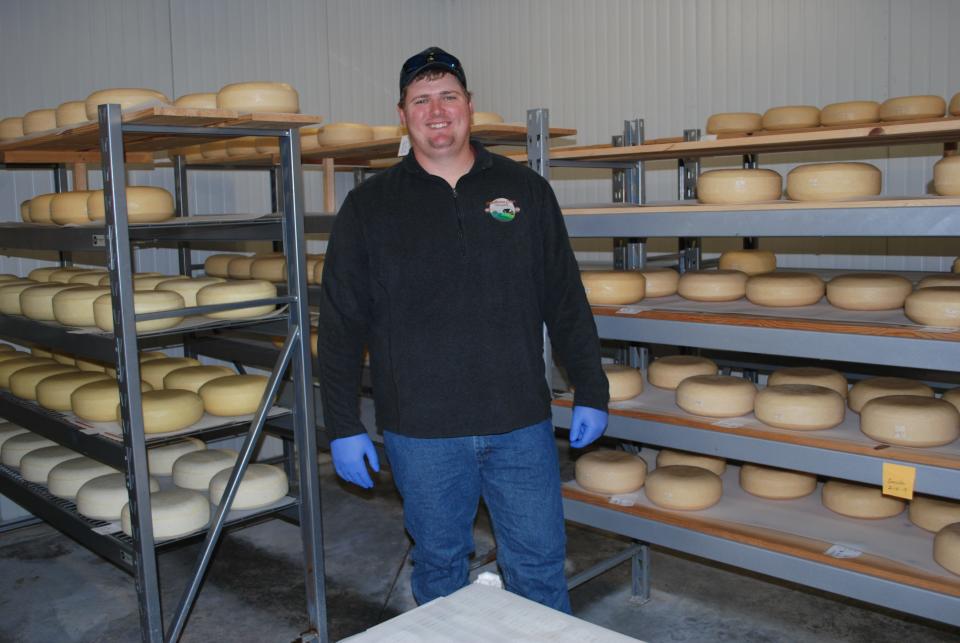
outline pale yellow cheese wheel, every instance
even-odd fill
[[[788,307],[812,305],[820,301],[825,291],[825,286],[821,278],[815,274],[802,272],[772,272],[750,276],[747,281],[745,292],[747,299],[757,305],[773,307]]]
[[[701,510],[714,505],[722,498],[722,481],[719,476],[703,468],[683,465],[672,465],[658,468],[648,474],[645,483],[645,493],[647,498],[657,506],[677,510]]]
[[[0,425],[0,450],[1,450],[6,441],[13,437],[18,435],[30,433],[27,429],[13,423],[7,422]]]
[[[827,105],[822,108],[820,114],[820,124],[824,126],[847,125],[861,124],[878,122],[880,118],[880,104],[874,101],[847,101]]]
[[[0,461],[3,465],[17,469],[19,469],[23,457],[29,453],[38,449],[56,446],[55,442],[38,434],[30,432],[16,434],[9,437],[3,443],[2,448],[0,448]]]
[[[30,215],[30,222],[38,224],[52,224],[50,208],[53,199],[56,193],[44,193],[31,198],[29,207]]]
[[[762,117],[759,113],[743,112],[733,112],[731,113],[717,113],[710,116],[707,121],[706,126],[706,132],[709,134],[718,134],[751,133],[762,129]]]
[[[901,446],[922,447],[932,447],[950,444],[960,436],[960,412],[947,401],[935,398],[903,395],[876,398],[866,403],[861,409],[860,428],[864,434],[882,443]]]
[[[236,258],[245,255],[220,253],[208,256],[204,261],[204,271],[208,276],[224,278],[228,277],[228,266],[231,261]]]
[[[70,266],[54,271],[48,274],[47,282],[62,283],[71,283],[72,277],[79,275],[94,273],[101,277],[105,272],[102,270],[94,270],[84,267],[74,267]]]
[[[769,499],[780,500],[794,499],[807,496],[816,490],[817,479],[814,474],[758,465],[750,463],[744,463],[740,468],[739,480],[741,488],[753,495]]]
[[[51,356],[57,363],[71,366],[75,366],[75,358],[72,354],[57,350],[51,351]]]
[[[157,90],[138,88],[113,88],[93,92],[85,99],[85,109],[88,120],[98,120],[98,106],[102,104],[119,104],[122,110],[148,103],[157,103],[166,104],[170,102],[167,96]]]
[[[960,288],[950,287],[931,287],[915,291],[906,297],[904,304],[904,313],[911,320],[922,325],[955,329],[960,329]]]
[[[71,411],[71,396],[75,390],[84,385],[93,382],[111,380],[109,376],[102,372],[96,372],[79,370],[66,372],[44,378],[36,385],[36,401],[44,408],[57,411]]]
[[[953,196],[960,195],[960,156],[949,156],[941,159],[934,164],[933,173],[933,183],[936,194],[947,196]]]
[[[197,292],[204,287],[216,283],[221,283],[225,281],[223,278],[215,277],[201,277],[197,278],[179,277],[175,278],[166,279],[157,283],[155,290],[175,292],[183,297],[186,307],[193,307],[197,305],[196,298]]]
[[[308,281],[308,283],[319,284],[322,282],[322,278],[325,261],[325,256],[320,256],[314,264],[311,271],[309,267],[309,259],[308,262],[308,276],[311,277]]]
[[[204,491],[208,490],[211,479],[218,473],[223,470],[232,468],[238,457],[238,452],[232,449],[206,449],[202,450],[195,450],[179,457],[172,465],[172,471],[173,483],[180,488]]]
[[[851,273],[834,277],[826,284],[826,295],[830,304],[838,308],[853,310],[890,310],[902,307],[907,296],[912,292],[913,286],[909,280],[897,275],[881,273]]]
[[[286,282],[286,258],[283,256],[266,256],[257,258],[251,263],[250,270],[250,275],[252,279],[262,279],[273,282]]]
[[[289,490],[289,482],[285,472],[279,467],[273,465],[261,463],[250,463],[247,468],[241,480],[231,505],[231,510],[248,510],[267,506],[284,498]],[[216,474],[211,480],[209,488],[209,495],[212,502],[219,506],[223,496],[232,471],[232,467]]]
[[[143,291],[156,290],[156,286],[164,282],[178,277],[171,275],[144,275],[140,276],[134,276],[133,283],[135,291]]]
[[[774,386],[788,384],[803,384],[823,387],[833,390],[846,399],[848,395],[848,382],[843,374],[833,369],[818,367],[790,367],[777,370],[768,377],[767,386]]]
[[[960,116],[960,93],[956,93],[958,94],[954,94],[950,101],[948,109],[950,115],[955,116]]]
[[[227,140],[227,157],[243,157],[252,156],[257,154],[257,137],[242,137],[240,138]]]
[[[251,279],[251,271],[253,262],[260,257],[256,255],[236,255],[227,263],[227,275],[230,279],[239,280],[244,280]]]
[[[210,503],[204,495],[196,491],[180,489],[169,489],[151,493],[151,521],[154,538],[160,540],[174,538],[192,533],[205,527],[210,521]],[[122,509],[120,519],[122,531],[129,536],[132,536],[132,522],[129,504],[125,504]]]
[[[575,462],[575,479],[580,486],[591,492],[610,495],[635,492],[643,486],[648,466],[641,457],[622,451],[606,449],[599,449],[580,456]]]
[[[821,498],[824,506],[834,512],[848,517],[864,519],[880,519],[892,517],[900,514],[905,507],[905,501],[889,496],[883,495],[880,487],[836,480],[830,480],[823,485]]]
[[[953,273],[960,273],[960,258],[956,258],[954,262],[952,268]]]
[[[674,355],[660,358],[651,363],[648,367],[648,380],[651,385],[664,389],[675,390],[682,380],[697,375],[716,375],[718,371],[717,365],[711,359],[689,355]]]
[[[43,321],[54,321],[53,298],[56,294],[68,290],[81,288],[83,287],[75,284],[49,283],[32,286],[20,292],[20,314],[34,320]]]
[[[200,362],[196,359],[191,357],[163,357],[141,362],[140,369],[140,375],[142,380],[149,383],[153,389],[164,389],[164,380],[173,371],[183,368],[201,366]]]
[[[312,152],[318,149],[320,145],[317,139],[317,135],[321,128],[319,127],[309,127],[299,129],[301,148],[301,153],[307,153]]]
[[[136,314],[175,310],[183,308],[184,304],[183,298],[176,293],[167,291],[134,291],[134,309]],[[96,326],[105,331],[112,332],[114,328],[113,323],[113,302],[110,294],[99,296],[94,302],[94,315]],[[149,332],[171,328],[183,321],[183,316],[175,316],[153,320],[136,322],[135,327],[137,332]]]
[[[222,140],[204,144],[200,149],[201,157],[206,160],[221,160],[227,158],[228,155],[227,150],[227,140]]]
[[[197,294],[197,302],[199,306],[233,303],[266,298],[273,298],[277,296],[276,285],[260,279],[240,282],[228,282],[213,284],[202,288]],[[271,304],[209,313],[205,317],[220,319],[240,319],[269,314],[275,310],[275,305]]]
[[[206,450],[207,446],[203,441],[192,437],[187,437],[181,440],[147,449],[148,467],[151,475],[164,476],[171,476],[176,460],[189,453]]]
[[[300,109],[298,92],[289,84],[281,82],[259,81],[252,81],[228,84],[222,87],[217,94],[217,107],[244,112],[270,112],[299,113]]]
[[[933,556],[935,561],[941,566],[956,575],[960,575],[960,521],[943,527],[934,538]]]
[[[916,284],[916,288],[920,289],[932,287],[960,287],[960,274],[954,273],[941,273],[943,274],[930,275],[923,278]]]
[[[712,472],[717,475],[722,475],[726,469],[726,461],[724,458],[683,451],[679,451],[667,449],[661,449],[658,454],[656,460],[657,467],[680,465],[690,466],[702,468]]]
[[[73,500],[80,489],[86,482],[98,477],[118,473],[114,468],[88,457],[82,456],[69,459],[57,464],[49,471],[46,482],[49,492],[58,497]]]
[[[270,137],[256,137],[254,142],[256,143],[255,148],[258,154],[280,154],[280,149],[279,142],[276,138]]]
[[[645,268],[639,271],[644,277],[645,281],[645,298],[652,298],[668,296],[676,294],[679,282],[680,276],[678,272],[671,268]]]
[[[697,198],[701,203],[712,204],[741,204],[779,200],[782,192],[782,178],[777,172],[767,169],[717,169],[704,172],[697,179]]]
[[[30,400],[36,400],[38,383],[49,377],[66,373],[76,373],[80,371],[75,367],[63,364],[48,364],[33,366],[18,370],[9,377],[9,388],[11,393],[18,398]]]
[[[395,138],[401,136],[401,130],[399,125],[374,125],[372,128],[374,140],[377,140]]]
[[[17,315],[21,314],[20,299],[20,294],[28,288],[41,285],[39,282],[29,281],[17,283],[8,283],[0,284],[0,313],[8,315]]]
[[[60,463],[79,457],[80,454],[64,446],[54,445],[33,450],[23,455],[19,466],[21,475],[26,481],[41,484],[47,484],[47,478],[51,470]]]
[[[126,193],[128,222],[132,224],[158,222],[173,218],[175,210],[173,196],[166,190],[162,188],[149,186],[127,186]],[[92,221],[105,221],[105,204],[102,190],[91,191],[88,201],[88,215]]]
[[[32,357],[39,358],[44,358],[53,359],[53,354],[52,350],[37,345],[33,345],[30,349],[30,353]]]
[[[129,500],[125,474],[121,473],[115,473],[97,477],[82,485],[77,493],[75,503],[79,514],[95,520],[115,521],[120,519],[122,510]],[[149,486],[151,494],[160,490],[159,483],[153,478],[149,478]]]
[[[504,121],[503,117],[499,114],[492,112],[474,112],[471,117],[471,121],[472,125],[496,124],[505,122]]]
[[[946,110],[946,103],[942,97],[933,95],[920,95],[916,96],[906,96],[887,99],[880,107],[880,121],[895,121],[943,117]]]
[[[817,163],[797,166],[787,174],[786,191],[789,199],[797,201],[830,201],[872,197],[880,194],[882,187],[882,176],[879,168],[867,163],[846,162],[842,163]]]
[[[248,375],[231,375],[218,378],[209,381],[199,388],[199,395],[203,402],[206,412],[211,415],[224,417],[244,415],[254,413],[257,409],[266,390],[268,380],[267,376],[246,374]]]
[[[78,357],[75,362],[75,364],[81,371],[88,372],[92,372],[105,373],[107,368],[107,364],[96,360],[90,360]]]
[[[628,366],[616,364],[604,364],[602,368],[608,380],[610,401],[612,402],[630,399],[642,393],[643,389],[643,377],[640,371]]]
[[[217,109],[217,93],[211,92],[205,92],[203,93],[196,93],[186,94],[176,99],[173,104],[175,107],[192,108],[213,109]]]
[[[639,302],[645,296],[645,279],[642,273],[635,271],[625,271],[592,270],[580,272],[581,278],[588,302],[592,305],[621,305]]]
[[[81,285],[98,286],[105,275],[107,278],[107,282],[105,285],[109,286],[109,275],[105,274],[105,271],[101,269],[96,269],[73,274],[69,276],[67,283]]]
[[[780,384],[766,387],[757,393],[754,404],[754,412],[757,419],[770,426],[794,430],[821,430],[835,427],[843,421],[845,412],[845,402],[843,397],[835,391],[824,387],[806,384]]]
[[[20,207],[20,216],[22,221],[27,223],[31,222],[29,211],[29,207],[30,199],[21,202]]]
[[[373,130],[369,125],[358,123],[344,122],[326,124],[318,133],[317,137],[318,143],[322,146],[332,146],[359,143],[373,140],[374,136]]]
[[[109,296],[110,288],[97,286],[82,286],[58,292],[53,297],[52,302],[54,318],[58,322],[68,326],[91,327],[96,326],[94,311],[94,301],[104,295]]]
[[[721,375],[696,375],[683,379],[676,388],[676,403],[682,409],[692,414],[710,417],[736,417],[748,414],[754,409],[754,399],[757,393],[756,386],[750,381],[737,377]]]
[[[197,393],[202,386],[213,379],[236,374],[233,370],[227,367],[218,365],[201,365],[178,368],[169,372],[163,379],[163,389],[182,389]]]
[[[0,141],[5,141],[15,139],[24,136],[23,127],[23,121],[22,117],[10,117],[0,120]]]
[[[56,110],[52,108],[46,108],[29,111],[24,115],[22,123],[24,135],[51,130],[56,128]]]
[[[960,388],[955,388],[944,392],[942,398],[944,400],[952,404],[960,411]]]
[[[744,273],[736,270],[703,270],[699,271],[688,271],[681,275],[678,286],[678,294],[683,298],[695,301],[732,301],[742,298],[746,293],[746,284],[749,276]]]
[[[49,276],[54,273],[63,269],[63,266],[43,266],[45,267],[36,268],[30,271],[27,278],[39,282],[44,282],[49,281]]]
[[[94,422],[116,421],[117,413],[117,408],[120,402],[119,389],[117,381],[112,379],[92,382],[78,387],[71,395],[71,411],[81,419]],[[153,391],[153,387],[146,382],[141,382],[141,392]]]
[[[859,413],[867,402],[880,397],[908,395],[933,398],[934,394],[933,389],[921,382],[905,378],[895,377],[875,377],[862,380],[854,384],[849,391],[848,400],[849,408],[855,412]]]
[[[720,270],[738,270],[749,275],[753,275],[771,272],[776,269],[776,255],[771,251],[755,249],[726,250],[720,256],[718,266]]]
[[[912,523],[927,531],[936,533],[949,524],[960,522],[960,502],[953,500],[945,500],[917,494],[910,500],[908,508],[908,517]]]
[[[203,417],[203,404],[198,395],[189,391],[175,389],[171,390],[155,390],[142,393],[142,407],[144,428],[145,434],[156,434],[177,431],[191,426]],[[121,420],[121,408],[119,404],[116,408],[116,420]]]
[[[86,114],[85,101],[68,101],[59,105],[55,111],[55,117],[56,127],[61,128],[85,123],[89,120]]]
[[[771,108],[766,111],[762,118],[762,127],[766,130],[784,130],[810,128],[818,127],[820,123],[820,109],[814,106],[801,105],[799,106],[784,106]]]

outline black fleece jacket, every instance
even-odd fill
[[[606,410],[609,386],[601,367],[599,339],[559,208],[549,183],[524,165],[491,153],[473,141],[476,159],[472,169],[452,188],[442,178],[428,174],[410,152],[400,164],[367,180],[350,192],[335,220],[326,255],[319,308],[318,368],[326,429],[330,440],[362,433],[358,404],[364,346],[369,348],[378,429],[413,437],[430,438],[504,433],[549,418],[551,395],[545,380],[542,325],[545,321],[558,363],[565,367],[575,389],[575,404]],[[493,202],[505,198],[514,205],[514,217]]]

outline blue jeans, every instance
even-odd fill
[[[454,592],[468,583],[468,557],[474,552],[473,527],[480,497],[484,499],[492,519],[500,570],[507,589],[536,602],[569,613],[570,607],[564,571],[566,537],[561,500],[558,460],[552,423],[548,420],[503,434],[450,438],[418,439],[384,431],[384,442],[397,487],[403,498],[405,526],[414,542],[412,590],[418,605]]]

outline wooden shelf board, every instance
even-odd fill
[[[704,204],[693,201],[678,201],[658,202],[641,205],[609,204],[568,207],[563,208],[563,215],[651,214],[670,213],[772,211],[850,209],[920,207],[960,207],[960,197],[929,195],[909,198],[892,197],[877,198],[865,200],[825,201],[800,201],[782,200],[743,204]]]
[[[0,163],[15,164],[50,164],[73,163],[86,163],[99,166],[101,159],[100,151],[74,151],[28,150],[13,150],[0,153]],[[125,157],[127,164],[152,164],[154,157],[152,153],[146,152],[127,152]]]

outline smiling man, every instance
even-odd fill
[[[608,384],[601,367],[599,340],[559,208],[549,184],[531,169],[490,152],[469,137],[473,104],[459,60],[433,46],[407,60],[401,69],[398,114],[409,133],[411,151],[400,164],[357,186],[346,199],[336,219],[326,255],[320,307],[318,358],[324,419],[336,471],[346,481],[369,489],[373,484],[368,468],[379,470],[376,451],[359,418],[358,403],[364,348],[369,348],[377,421],[404,505],[405,525],[414,542],[412,588],[418,604],[452,593],[467,584],[473,525],[481,497],[489,509],[498,549],[498,563],[508,589],[550,607],[570,612],[564,573],[565,539],[558,464],[543,357],[543,323],[576,391],[570,440],[573,447],[587,446],[605,431]]]

